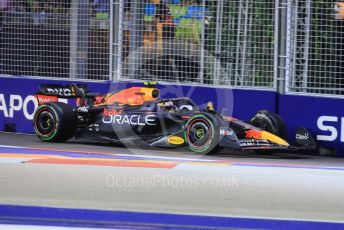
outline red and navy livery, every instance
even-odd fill
[[[143,145],[152,147],[187,148],[194,152],[204,154],[225,148],[235,150],[275,151],[288,150],[311,150],[315,148],[315,142],[307,130],[298,127],[293,145],[287,141],[287,129],[282,119],[276,114],[263,110],[259,111],[249,122],[244,122],[234,118],[221,115],[214,111],[212,103],[208,102],[208,107],[202,110],[189,98],[180,98],[160,99],[160,91],[151,83],[147,83],[145,87],[133,87],[104,95],[88,92],[86,85],[71,84],[66,86],[60,85],[41,85],[40,90],[36,94],[39,106],[35,112],[33,123],[36,134],[41,140],[59,142],[65,141],[73,137],[80,138],[86,138],[101,142],[114,142],[139,146]],[[75,107],[59,102],[59,98],[75,98],[76,103]]]

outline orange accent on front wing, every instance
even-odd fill
[[[245,138],[249,139],[266,140],[270,141],[271,142],[276,144],[285,146],[289,146],[289,144],[284,140],[276,135],[273,134],[266,131],[256,130],[248,130],[247,129]]]
[[[262,139],[262,131],[258,130],[248,130],[247,132],[246,130],[246,134],[245,138],[251,139],[249,138],[256,139]]]

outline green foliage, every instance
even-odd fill
[[[240,9],[240,1],[224,1],[222,24],[221,51],[220,55],[230,56],[232,61],[240,71],[244,67],[244,81],[247,84],[253,84],[264,87],[271,87],[273,83],[274,43],[275,39],[274,26],[275,1],[257,1],[243,0],[241,12]],[[216,42],[217,1],[211,1],[209,7],[211,14],[212,21],[207,29],[207,37],[206,50],[215,52],[217,43]],[[241,64],[241,58],[244,53],[245,65]],[[238,45],[241,47],[246,47],[246,49],[237,49]],[[234,72],[233,75],[241,75]],[[245,24],[247,24],[246,30],[245,34]],[[254,82],[247,82],[252,80]]]
[[[313,0],[311,7],[311,17],[310,50],[309,58],[308,85],[306,86],[310,88],[307,92],[337,94],[343,94],[339,88],[337,92],[334,89],[341,80],[342,70],[342,64],[340,54],[344,47],[342,35],[342,29],[344,25],[344,21],[336,19],[333,2],[321,0]],[[304,5],[305,1],[303,1]]]

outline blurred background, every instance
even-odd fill
[[[73,0],[69,1],[17,0],[0,0],[0,74],[5,75],[86,79],[93,80],[150,79],[165,82],[186,82],[194,84],[251,88],[261,88],[281,92],[296,92],[326,95],[343,95],[343,33],[344,3],[338,2],[314,0],[266,0],[262,1],[244,0]]]

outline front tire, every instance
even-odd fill
[[[72,108],[66,104],[61,102],[49,103],[51,102],[40,105],[35,112],[33,120],[35,133],[36,133],[37,137],[43,141],[52,142],[63,142],[67,140],[73,136],[75,128],[76,121],[76,117],[74,112]]]
[[[286,125],[282,118],[277,114],[266,110],[259,110],[256,115],[251,119],[250,124],[254,126],[262,129],[278,136],[285,140],[289,139],[288,138],[288,130]]]
[[[210,118],[204,114],[197,114],[190,118],[187,123],[184,133],[184,137],[189,148],[192,152],[203,154],[207,154],[213,151],[218,144],[219,134],[216,129],[216,125],[215,120]]]

